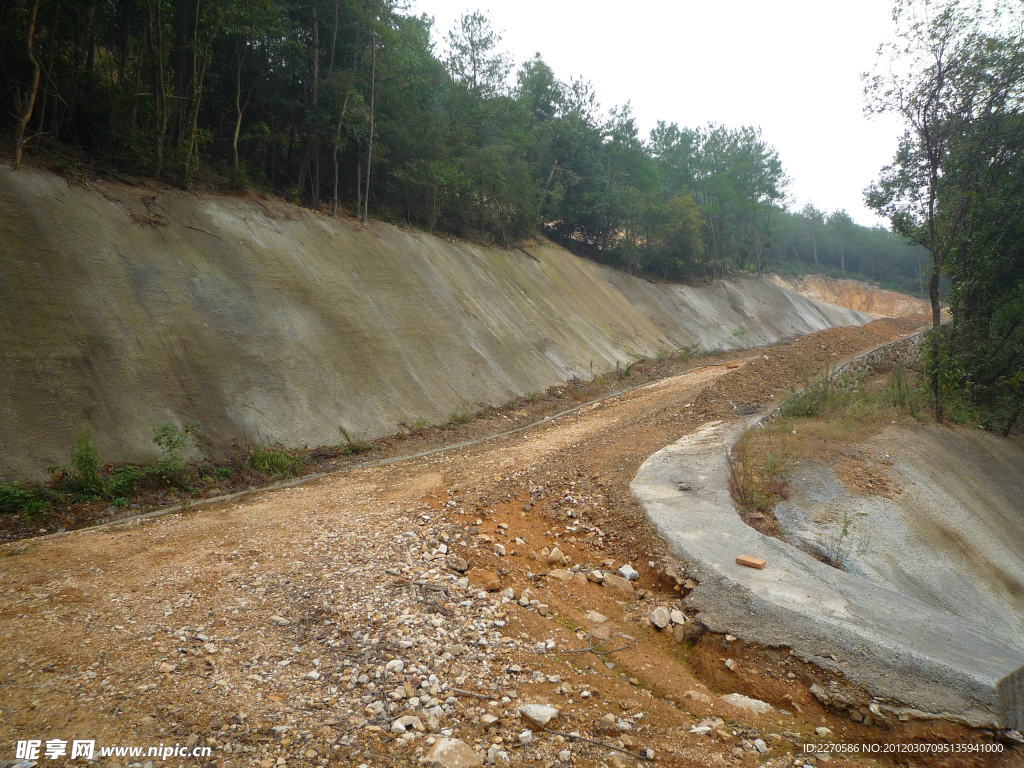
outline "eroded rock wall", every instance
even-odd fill
[[[930,305],[927,300],[870,285],[859,281],[833,278],[820,275],[809,275],[796,278],[772,275],[770,279],[776,284],[817,301],[848,308],[878,316],[901,317],[930,312]]]
[[[867,315],[814,301],[763,279],[730,280],[699,288],[654,284],[578,258],[546,241],[518,250],[479,247],[375,222],[365,227],[278,202],[101,183],[75,187],[50,174],[0,169],[0,478],[39,475],[46,465],[63,462],[78,430],[89,427],[106,461],[142,461],[152,457],[151,429],[159,423],[197,420],[215,445],[237,439],[313,445],[339,442],[339,427],[372,436],[398,431],[399,422],[445,422],[454,411],[496,403],[663,350],[696,346],[713,350],[766,344],[833,326],[864,323]]]

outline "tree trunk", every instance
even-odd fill
[[[555,159],[548,175],[540,201],[538,205],[537,214],[538,220],[540,220],[542,215],[543,207],[549,193],[553,178],[559,163],[558,159]]]
[[[164,81],[163,39],[162,30],[163,21],[160,10],[161,6],[160,1],[147,0],[148,20],[151,26],[147,34],[151,51],[154,83],[155,111],[154,143],[155,147],[155,160],[154,177],[159,180],[162,174],[164,143],[168,118],[166,85]]]
[[[372,170],[372,164],[375,124],[375,89],[377,54],[377,36],[375,32],[371,37],[372,53],[370,95],[370,115],[366,169],[365,190],[363,197],[363,212],[362,221],[365,225],[368,221],[369,199]]]
[[[172,146],[180,148],[188,139],[187,132],[193,86],[195,79],[195,29],[201,0],[175,0],[173,17],[174,25],[174,35],[171,62],[174,76],[173,89],[173,98],[169,117],[170,141]]]
[[[202,102],[202,96],[205,78],[209,63],[210,55],[209,45],[212,45],[212,30],[208,45],[204,49],[202,62],[197,62],[194,85],[192,109],[189,118],[189,135],[186,160],[186,181],[190,184],[193,176],[198,169],[199,162],[198,149],[198,120]],[[198,47],[198,39],[195,46]]]
[[[26,35],[26,47],[29,60],[32,66],[32,77],[31,86],[25,100],[24,108],[19,116],[15,134],[15,146],[14,169],[18,170],[23,159],[24,148],[27,141],[25,134],[33,113],[39,87],[41,68],[34,50],[34,42],[39,5],[39,0],[34,0],[31,10],[29,23]]]
[[[54,89],[54,113],[59,113],[58,100],[59,96],[56,92],[56,85],[53,77],[56,48],[60,33],[59,26],[59,15],[54,20],[51,34],[46,66],[48,86],[42,86],[42,99],[37,120],[37,132],[42,134],[45,130],[50,91]]]
[[[1024,406],[1020,406],[1009,419],[1005,427],[1002,432],[1002,437],[1009,437],[1012,431],[1022,414],[1024,414]]]
[[[241,99],[241,90],[242,74],[245,52],[245,44],[242,42],[238,57],[236,70],[235,95],[235,101],[236,119],[232,139],[232,146],[233,168],[237,179],[239,168],[239,161],[238,146],[243,113],[243,109]]]
[[[936,419],[940,421],[943,417],[941,398],[941,392],[939,372],[941,365],[941,341],[940,337],[941,315],[941,309],[939,295],[939,268],[937,262],[934,266],[929,283],[929,292],[932,314],[932,355],[931,368],[929,372],[932,396]]]
[[[342,127],[349,103],[350,98],[350,94],[346,94],[338,119],[336,126],[336,130],[333,145],[333,190],[332,215],[337,218],[339,211],[339,179],[340,175],[339,166],[339,147]]]
[[[333,30],[330,51],[328,72],[333,72],[334,68],[336,46],[339,26],[339,10],[340,0],[335,0],[334,9]]]
[[[315,128],[308,140],[308,157],[310,177],[310,197],[314,208],[318,208],[320,199],[320,139],[319,128]],[[311,99],[314,113],[318,105],[320,72],[320,50],[319,17],[318,9],[314,7],[313,11],[312,42],[313,46],[312,65],[312,90]]]

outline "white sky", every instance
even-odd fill
[[[502,47],[518,65],[538,51],[562,81],[580,75],[592,81],[604,107],[630,101],[644,135],[660,119],[691,127],[713,122],[734,126],[745,124],[761,126],[764,138],[777,148],[789,179],[790,206],[798,208],[808,201],[827,211],[845,208],[857,222],[868,225],[883,223],[863,205],[863,191],[893,155],[900,128],[895,117],[864,118],[861,73],[873,68],[877,46],[891,34],[891,0],[634,0],[629,3],[595,0],[411,0],[411,11],[435,17],[434,37],[439,53],[444,51],[444,38],[463,12],[480,9],[503,36]]]

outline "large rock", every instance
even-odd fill
[[[630,581],[637,581],[640,577],[639,572],[634,569],[631,564],[628,563],[621,566],[618,570],[620,576]]]
[[[541,704],[527,704],[519,707],[519,712],[523,718],[539,726],[545,726],[549,722],[559,716],[559,710],[549,705]]]
[[[548,577],[555,579],[564,583],[572,580],[573,576],[572,572],[562,568],[557,568],[548,572]]]
[[[456,739],[440,738],[435,744],[427,756],[422,762],[432,768],[478,768],[484,764],[484,756],[478,753],[463,741]]]
[[[469,563],[463,558],[454,554],[449,554],[446,558],[446,565],[453,570],[461,573],[467,571],[469,568]]]
[[[561,550],[560,548],[556,546],[547,554],[546,561],[548,565],[562,565],[568,563],[568,559]]]
[[[604,586],[614,589],[629,595],[633,595],[633,587],[631,582],[620,576],[612,574],[605,574],[603,581]]]
[[[411,730],[422,732],[425,730],[423,723],[418,717],[411,715],[405,715],[394,720],[391,724],[390,731],[396,734],[401,734]]]
[[[733,706],[740,708],[759,714],[766,714],[773,711],[773,706],[764,701],[737,693],[731,693],[726,695],[720,696],[721,700]]]
[[[659,606],[652,611],[650,618],[651,623],[658,629],[663,629],[670,624],[670,614],[668,609],[662,606]]]

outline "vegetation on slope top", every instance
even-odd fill
[[[26,151],[58,154],[58,171],[78,179],[92,168],[155,179],[189,188],[199,183],[238,190],[254,187],[336,215],[377,216],[480,241],[506,244],[542,232],[604,263],[658,279],[679,280],[718,276],[737,270],[837,270],[911,292],[918,290],[921,252],[882,229],[859,228],[843,211],[827,215],[809,206],[798,215],[782,209],[786,180],[779,157],[754,128],[711,125],[693,130],[662,122],[644,138],[628,106],[603,109],[590,82],[560,80],[539,56],[514,69],[485,16],[467,13],[448,37],[449,54],[442,60],[432,49],[430,19],[406,14],[395,0],[259,0],[55,3],[42,0],[17,0],[0,7],[1,122],[15,137],[15,165]]]

